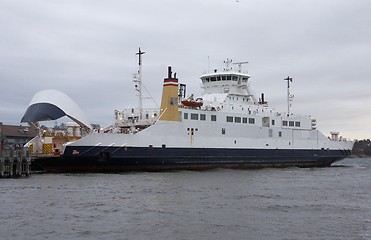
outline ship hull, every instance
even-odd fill
[[[107,172],[140,171],[179,170],[181,169],[196,170],[218,168],[234,168],[241,169],[248,168],[281,167],[325,167],[329,166],[334,162],[338,161],[350,156],[350,151],[340,150],[270,149],[234,149],[212,148],[164,148],[124,147],[92,147],[76,146],[66,148],[63,157],[51,159],[35,159],[34,165],[42,168],[47,172]]]

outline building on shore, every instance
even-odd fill
[[[9,125],[4,124],[0,121],[0,139],[1,149],[7,148],[11,148],[15,149],[18,148],[22,148],[24,145],[38,134],[38,131],[36,127],[32,126]]]

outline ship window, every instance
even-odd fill
[[[216,77],[212,77],[211,76],[210,81],[216,81]]]
[[[238,77],[236,76],[232,76],[232,80],[235,81],[239,80],[238,79]]]
[[[242,120],[243,123],[247,123],[247,118],[245,116]]]
[[[273,129],[269,129],[269,137],[273,137]]]
[[[281,137],[282,137],[282,133],[283,132],[279,131],[278,136]]]
[[[255,118],[249,118],[249,124],[255,124]]]
[[[284,126],[288,126],[288,122],[286,120],[282,122],[283,127]]]
[[[227,76],[227,80],[230,81],[231,80],[231,76]]]
[[[182,118],[187,119],[188,119],[188,113],[184,113],[184,117]]]
[[[272,125],[275,125],[275,121],[276,120],[272,119]]]
[[[222,80],[225,81],[226,80],[226,76],[222,76]]]
[[[295,127],[300,127],[300,122],[295,122]]]
[[[222,128],[222,134],[224,135],[226,131],[225,128]]]
[[[289,121],[289,126],[292,127],[294,126],[294,121]]]
[[[231,116],[227,116],[226,119],[227,122],[233,122],[233,117]]]
[[[216,115],[211,115],[211,121],[216,121]]]
[[[248,78],[247,77],[243,77],[242,81],[245,82],[249,81],[248,80]]]
[[[200,120],[205,121],[206,119],[206,115],[204,114],[200,114]]]
[[[241,117],[235,117],[235,123],[241,123]]]
[[[221,77],[219,75],[217,78],[217,81],[221,81]]]
[[[191,120],[198,120],[198,114],[192,113],[191,114]]]

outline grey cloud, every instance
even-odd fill
[[[34,93],[43,89],[53,88],[63,91],[77,102],[91,121],[105,125],[112,124],[114,109],[137,105],[131,75],[138,70],[135,53],[140,45],[145,52],[144,58],[144,83],[156,100],[160,101],[162,79],[166,74],[166,66],[172,64],[181,81],[187,83],[189,92],[200,93],[198,76],[208,69],[208,55],[211,68],[220,68],[222,61],[228,57],[236,61],[249,61],[248,67],[255,93],[265,92],[271,103],[276,109],[285,110],[285,83],[282,79],[288,75],[294,76],[293,90],[295,97],[294,108],[296,112],[317,115],[324,132],[332,130],[332,120],[351,138],[365,138],[371,136],[371,128],[367,126],[371,119],[371,110],[366,106],[358,103],[370,102],[371,96],[365,91],[371,87],[369,66],[371,53],[370,43],[371,33],[369,28],[371,4],[367,0],[347,1],[292,1],[254,0],[237,2],[232,0],[178,1],[163,0],[157,1],[89,1],[85,0],[65,1],[20,0],[16,1],[0,0],[0,76],[2,87],[0,98],[0,120],[17,125]],[[363,122],[365,127],[363,132],[356,131],[353,122]]]

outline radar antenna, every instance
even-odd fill
[[[243,64],[247,64],[248,62],[249,61],[246,61],[242,62],[237,62],[232,64],[237,65],[238,65],[238,72],[240,72],[241,74],[242,70],[242,66]]]

